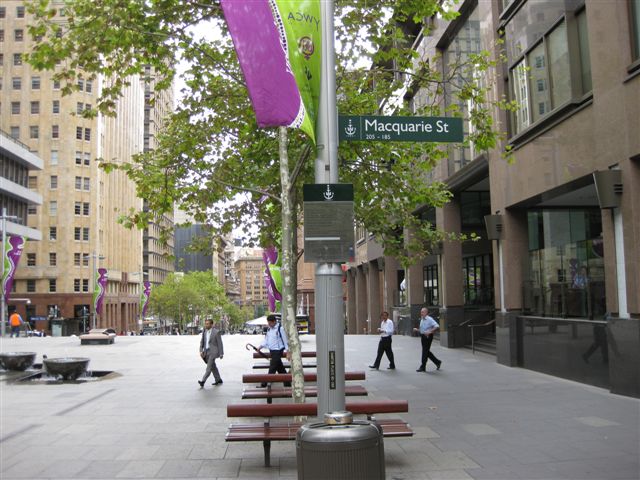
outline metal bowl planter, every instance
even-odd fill
[[[43,363],[48,374],[48,375],[56,377],[61,376],[63,380],[74,380],[86,373],[90,358],[74,357],[68,358],[53,358],[43,359]]]
[[[24,371],[34,364],[36,356],[36,352],[7,352],[5,353],[0,353],[0,364],[4,369],[12,371]]]

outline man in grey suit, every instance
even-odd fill
[[[205,328],[202,335],[200,345],[200,357],[206,362],[207,366],[202,380],[198,380],[200,387],[203,388],[206,381],[210,374],[213,373],[215,381],[212,385],[219,385],[223,383],[215,362],[216,358],[223,359],[223,345],[220,331],[216,328],[214,328],[212,320],[205,320]]]

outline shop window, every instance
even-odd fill
[[[431,306],[439,305],[438,271],[436,263],[431,265],[428,265],[423,268],[423,275],[424,297],[423,301],[424,305]]]

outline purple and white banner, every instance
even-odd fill
[[[96,273],[94,289],[93,302],[94,312],[100,316],[102,308],[104,297],[106,292],[107,280],[107,269],[103,268],[98,268]]]
[[[263,250],[263,260],[266,266],[265,273],[265,281],[267,285],[267,293],[269,300],[271,312],[279,312],[282,298],[282,282],[280,257],[276,248],[272,246]],[[273,297],[273,307],[272,302],[271,297]]]
[[[259,127],[286,126],[302,129],[315,143],[315,129],[319,100],[321,69],[322,25],[320,17],[320,2],[316,0],[222,0],[221,4],[243,73]]]
[[[141,292],[140,303],[140,307],[141,315],[144,319],[147,310],[150,297],[151,287],[151,282],[147,281],[142,282],[143,288]]]
[[[2,284],[2,290],[5,300],[8,301],[10,296],[14,278],[22,252],[24,248],[25,238],[21,236],[9,236],[7,242],[4,246],[3,259]]]

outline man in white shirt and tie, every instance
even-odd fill
[[[388,312],[384,311],[381,314],[381,325],[377,330],[380,334],[380,339],[376,359],[374,363],[368,367],[374,369],[379,368],[383,353],[385,352],[390,363],[388,369],[395,369],[394,355],[392,349],[392,336],[394,332],[394,325],[392,320],[390,320]]]

